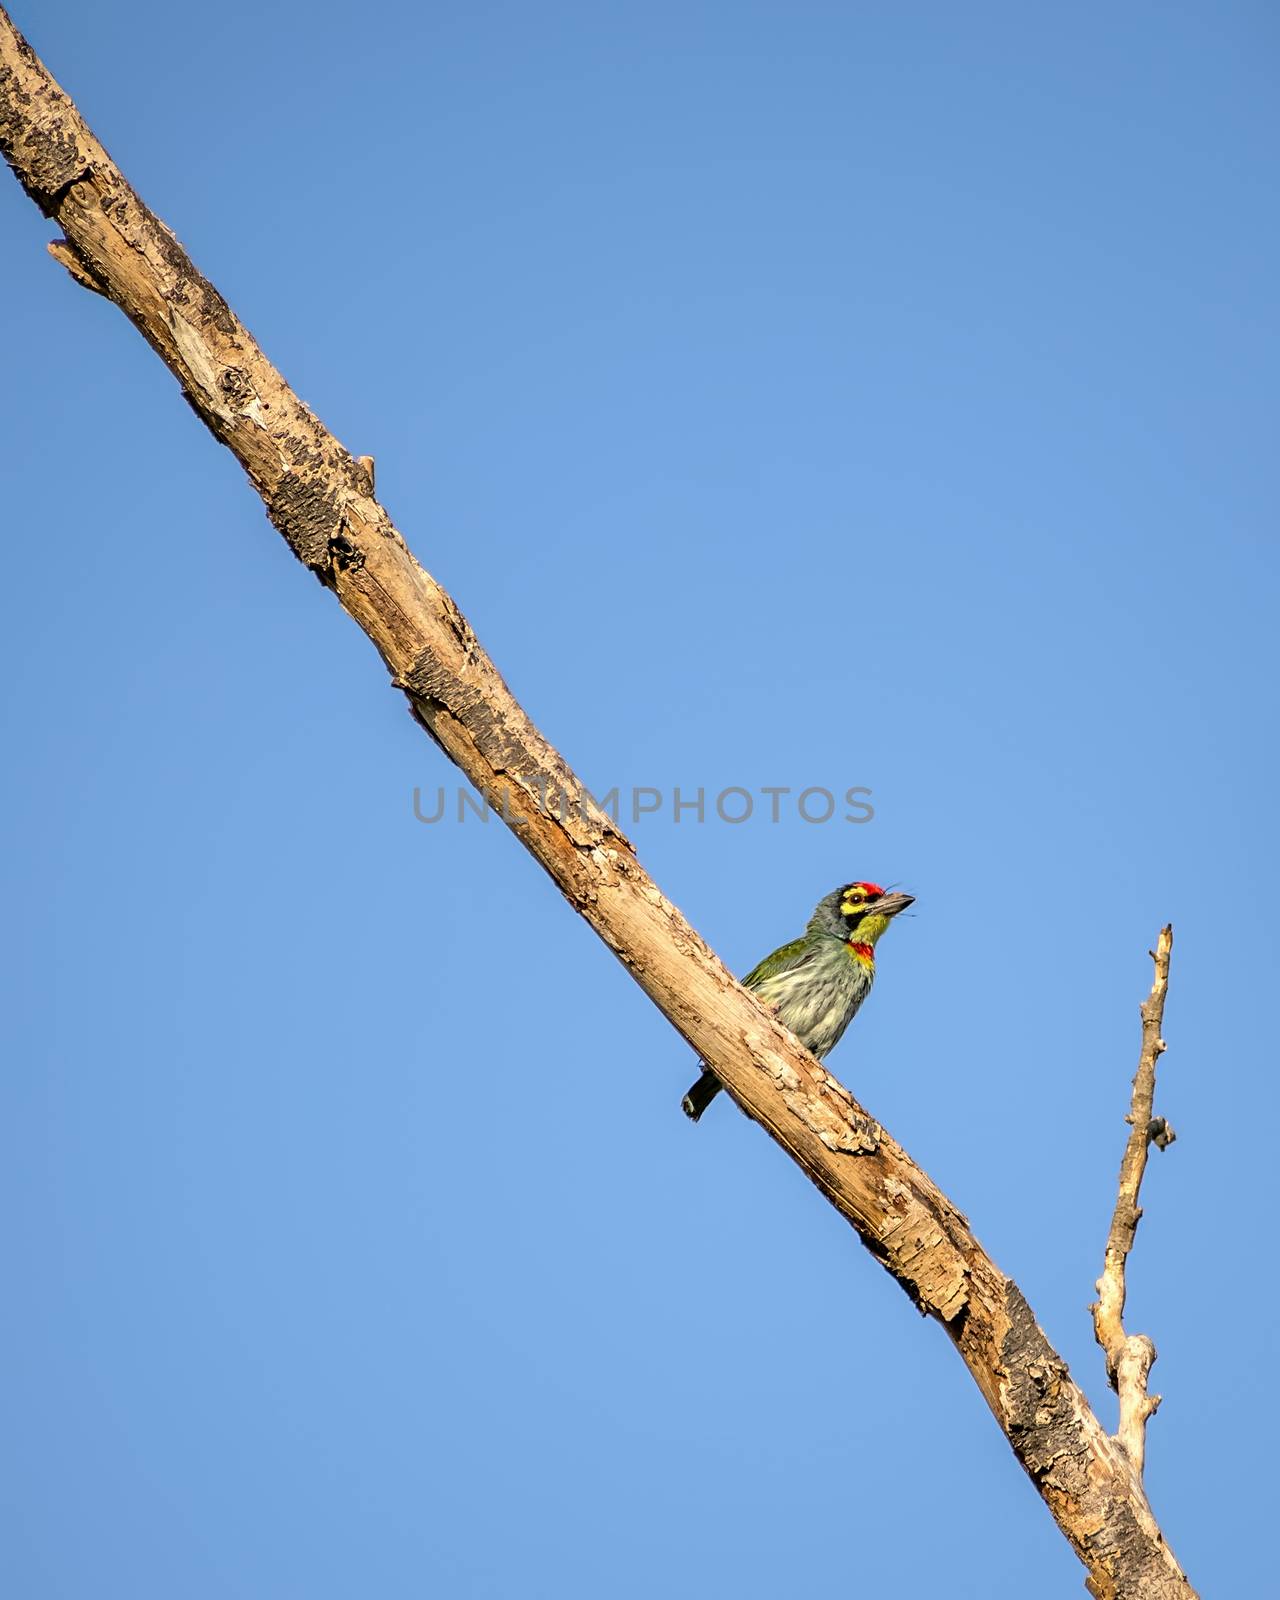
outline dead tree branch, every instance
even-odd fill
[[[956,1208],[836,1081],[743,989],[643,870],[628,839],[590,800],[568,765],[531,724],[452,599],[418,564],[373,494],[372,477],[296,398],[226,303],[132,189],[7,17],[0,10],[0,148],[29,196],[59,227],[72,260],[125,313],[160,356],[209,430],[238,457],[280,534],[371,639],[420,724],[512,826],[521,841],[743,1108],[807,1174],[921,1309],[945,1328],[1038,1492],[1087,1568],[1094,1596],[1193,1600],[1193,1591],[1161,1534],[1128,1459],[1096,1418],[1016,1286],[985,1253]],[[616,579],[604,557],[596,581],[604,592]]]
[[[1177,1137],[1164,1119],[1153,1116],[1157,1060],[1167,1047],[1161,1034],[1172,943],[1172,927],[1167,924],[1161,931],[1152,957],[1155,969],[1151,991],[1141,1007],[1142,1037],[1139,1064],[1133,1081],[1131,1108],[1126,1120],[1131,1126],[1120,1168],[1117,1199],[1107,1241],[1103,1272],[1096,1284],[1098,1299],[1092,1307],[1095,1335],[1104,1352],[1108,1376],[1119,1398],[1119,1423],[1116,1437],[1140,1479],[1144,1469],[1146,1422],[1160,1404],[1161,1396],[1148,1394],[1147,1384],[1157,1349],[1146,1334],[1126,1334],[1122,1321],[1126,1298],[1126,1266],[1142,1213],[1138,1202],[1151,1142],[1163,1150]]]

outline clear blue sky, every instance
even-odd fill
[[[172,226],[301,394],[356,452],[376,454],[381,496],[425,565],[450,587],[532,715],[591,785],[871,787],[870,824],[640,822],[630,832],[663,887],[738,971],[797,930],[820,893],[852,876],[900,881],[919,903],[883,944],[879,986],[831,1063],[958,1201],[1108,1420],[1114,1416],[1086,1311],[1101,1258],[1155,930],[1177,930],[1159,1100],[1180,1138],[1152,1167],[1131,1283],[1131,1322],[1160,1346],[1147,1482],[1175,1548],[1206,1595],[1258,1594],[1274,1506],[1274,975],[1278,21],[1266,4],[382,4],[16,0],[15,16],[149,204]],[[5,1280],[1,1587],[16,1600],[778,1596],[809,1591],[1069,1600],[1083,1577],[952,1352],[778,1152],[728,1105],[685,1123],[689,1052],[498,823],[418,824],[410,797],[455,777],[414,726],[367,643],[269,527],[258,501],[128,323],[44,257],[52,228],[0,173],[0,322],[9,609],[1,640],[5,750],[0,1211]]]

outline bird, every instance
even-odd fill
[[[742,980],[817,1059],[822,1060],[832,1050],[870,992],[875,974],[875,947],[895,917],[914,903],[913,895],[887,891],[875,883],[860,881],[840,886],[823,897],[813,911],[803,936],[783,945],[766,957]],[[681,1101],[685,1114],[696,1123],[723,1086],[712,1070],[706,1067]]]

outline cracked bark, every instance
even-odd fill
[[[590,800],[562,757],[544,740],[514,698],[450,596],[418,564],[373,494],[372,476],[298,400],[221,297],[127,183],[5,14],[0,9],[0,148],[28,195],[62,230],[54,251],[80,282],[119,305],[177,378],[186,399],[215,437],[236,454],[280,534],[370,638],[419,723],[506,819],[521,841],[741,1106],[797,1163],[920,1308],[944,1327],[1050,1512],[1088,1570],[1094,1596],[1189,1599],[1194,1593],[1162,1536],[1128,1458],[1097,1420],[1014,1283],[988,1258],[960,1213],[886,1131],[743,989],[643,870],[628,839]]]

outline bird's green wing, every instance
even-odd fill
[[[799,938],[781,946],[757,964],[742,981],[746,988],[756,988],[762,983],[779,972],[795,966],[806,952],[807,942],[804,938]]]

